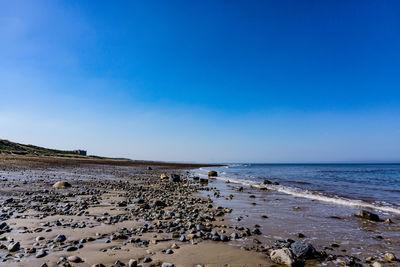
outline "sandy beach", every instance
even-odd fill
[[[398,266],[398,260],[390,258],[391,253],[398,255],[400,246],[398,217],[382,215],[380,223],[350,216],[350,210],[338,210],[326,204],[313,201],[298,200],[281,193],[229,183],[215,179],[198,180],[193,171],[202,165],[184,164],[67,159],[43,157],[0,156],[0,177],[2,186],[0,192],[1,211],[0,216],[0,266],[207,266],[270,266],[288,263],[294,266],[369,266]],[[66,188],[57,188],[52,185],[61,181],[66,182]],[[393,223],[384,223],[389,218]]]

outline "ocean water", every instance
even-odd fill
[[[200,176],[207,176],[208,171],[212,169],[218,171],[219,179],[236,183],[261,187],[265,186],[269,189],[279,191],[297,197],[305,198],[342,205],[370,209],[382,212],[386,212],[400,214],[400,164],[228,164],[227,166],[215,168],[200,168],[196,174]],[[280,184],[278,185],[263,185],[264,178]]]

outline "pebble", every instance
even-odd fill
[[[137,260],[133,259],[130,259],[128,263],[128,267],[137,267]]]
[[[47,254],[47,252],[45,250],[41,249],[36,253],[35,257],[37,258],[41,258],[46,256]]]
[[[61,243],[65,241],[66,239],[65,235],[60,234],[59,236],[58,234],[54,240],[54,242],[56,242]]]
[[[145,257],[143,260],[144,263],[147,263],[152,261],[153,260],[149,257]]]
[[[14,242],[16,243],[11,243],[7,248],[9,252],[14,252],[20,250],[20,243],[18,242]]]
[[[68,259],[67,260],[71,262],[77,263],[82,262],[82,259],[80,257],[76,256],[70,256],[66,258]]]
[[[385,261],[390,262],[395,261],[396,259],[395,255],[392,253],[385,253],[384,257]]]

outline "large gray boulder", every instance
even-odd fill
[[[275,263],[287,266],[292,266],[295,261],[292,253],[288,248],[281,248],[283,249],[279,249],[271,251],[270,256],[272,261]]]

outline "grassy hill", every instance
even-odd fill
[[[0,153],[7,154],[28,155],[49,156],[53,156],[76,157],[88,157],[86,156],[79,155],[73,151],[67,151],[52,149],[45,148],[37,146],[31,145],[21,144],[9,141],[9,140],[0,139]]]

